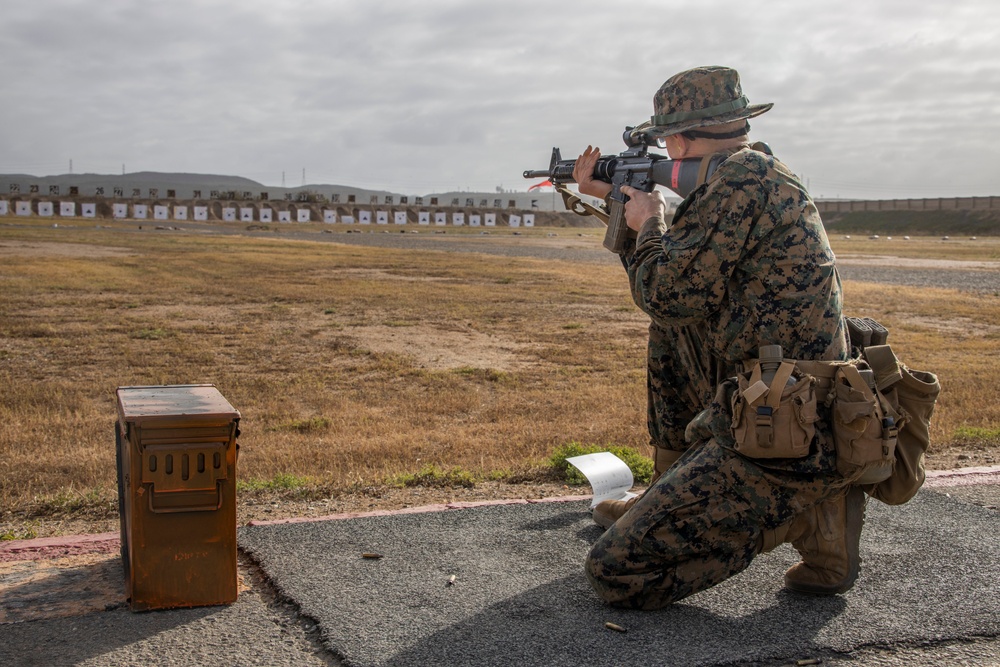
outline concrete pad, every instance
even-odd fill
[[[354,518],[350,520],[247,527],[240,530],[240,546],[262,567],[272,584],[299,604],[301,612],[319,622],[326,647],[352,665],[649,665],[651,650],[664,665],[715,665],[746,661],[792,660],[868,647],[909,645],[996,636],[1000,628],[999,514],[925,489],[907,505],[892,508],[871,500],[862,544],[863,570],[855,589],[833,599],[801,596],[784,591],[781,576],[798,558],[789,545],[757,559],[747,571],[716,587],[659,612],[613,610],[596,599],[583,575],[582,560],[601,530],[592,524],[586,501],[482,507],[422,514]],[[606,628],[606,621],[622,626],[624,633]]]

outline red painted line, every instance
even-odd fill
[[[413,514],[443,511],[449,508],[446,504],[434,504],[418,507],[404,508],[396,510],[377,510],[365,512],[352,512],[314,517],[298,517],[285,519],[267,520],[253,520],[247,523],[248,526],[265,526],[325,521],[346,520],[359,518],[385,516],[400,514]]]
[[[499,505],[530,504],[552,502],[562,502],[582,500],[589,500],[591,495],[584,496],[573,496],[553,497],[537,499],[503,499],[487,501],[460,501],[393,510],[381,510],[366,512],[334,514],[316,517],[300,517],[287,519],[267,520],[257,520],[248,522],[248,526],[262,526],[325,521],[333,521],[369,517],[424,513],[463,509]]]
[[[989,467],[973,467],[950,470],[927,471],[924,485],[932,488],[939,487],[985,485],[1000,485],[1000,466],[993,466]]]
[[[111,553],[119,550],[119,532],[52,537],[0,542],[0,562],[4,562],[47,559],[91,553]],[[576,495],[533,499],[505,499],[489,501],[457,502],[398,509],[343,513],[316,517],[304,517],[264,521],[251,521],[246,525],[261,526],[351,519],[369,517],[414,514],[456,510],[496,505],[533,504],[590,500],[592,495]],[[1000,485],[1000,466],[928,471],[924,485],[931,488],[940,487],[976,485]]]
[[[933,470],[925,472],[928,478],[935,477],[947,477],[984,474],[1000,474],[1000,465],[996,466],[982,467],[970,467],[947,470]]]
[[[0,562],[39,560],[94,553],[110,553],[119,551],[120,547],[119,533],[102,533],[96,534],[52,537],[13,541],[0,542]]]
[[[529,499],[526,501],[530,504],[550,503],[557,502],[563,502],[591,500],[593,496],[589,494],[585,495],[567,496],[553,497],[549,497],[537,499]]]

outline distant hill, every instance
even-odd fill
[[[58,188],[58,196],[68,196],[71,187],[77,187],[80,197],[95,196],[113,197],[117,188],[124,198],[130,198],[137,189],[139,197],[149,197],[149,190],[156,189],[158,197],[165,197],[168,190],[174,190],[176,199],[193,199],[198,191],[202,198],[208,198],[212,191],[224,192],[249,193],[250,198],[257,199],[265,192],[269,200],[283,200],[288,194],[294,200],[299,193],[306,192],[321,194],[329,198],[336,193],[343,202],[352,194],[360,204],[368,204],[373,196],[378,203],[385,203],[387,196],[398,204],[405,195],[409,204],[415,203],[416,197],[386,190],[374,190],[330,184],[311,184],[289,188],[266,186],[251,179],[226,175],[143,171],[123,174],[106,175],[89,173],[36,176],[28,174],[0,174],[0,196],[12,194],[11,185],[17,186],[19,196],[30,196],[31,186],[37,186],[37,196],[48,197],[52,188]],[[563,210],[562,200],[549,189],[545,191],[501,193],[493,192],[458,192],[432,193],[422,196],[425,205],[436,196],[441,204],[449,204],[457,198],[462,206],[471,198],[477,207],[485,200],[491,207],[499,199],[501,207],[506,208],[511,200],[515,201],[515,209]]]
[[[822,219],[829,234],[868,234],[895,235],[907,234],[924,235],[955,234],[985,236],[1000,236],[1000,210],[978,211],[945,210],[941,211],[860,211],[845,213],[822,213]]]

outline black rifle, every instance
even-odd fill
[[[671,161],[667,156],[647,153],[650,146],[664,147],[663,140],[646,131],[627,126],[622,138],[628,148],[618,156],[602,156],[596,163],[593,174],[594,178],[611,184],[610,207],[607,216],[608,226],[603,245],[614,253],[623,253],[629,230],[625,222],[624,206],[628,199],[620,190],[625,185],[650,193],[657,184],[667,187],[682,197],[686,196],[707,180],[729,155],[722,154]],[[563,195],[567,208],[581,215],[600,215],[596,210],[585,205],[564,186],[568,183],[574,183],[573,172],[576,160],[562,160],[559,148],[553,148],[550,164],[548,170],[525,170],[523,176],[527,179],[547,177]]]

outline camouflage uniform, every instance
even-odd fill
[[[837,472],[827,416],[822,413],[809,456],[798,459],[751,460],[732,450],[730,398],[735,386],[731,380],[743,362],[756,357],[760,345],[781,344],[787,359],[846,360],[848,351],[841,322],[842,294],[834,257],[815,206],[799,180],[777,159],[747,147],[734,151],[708,181],[683,201],[669,227],[658,217],[646,221],[625,260],[634,300],[651,318],[649,351],[650,433],[655,445],[687,452],[594,545],[586,561],[586,572],[597,593],[611,604],[645,609],[661,607],[711,586],[746,568],[758,551],[760,532],[782,525],[806,509],[843,490],[846,482]]]

